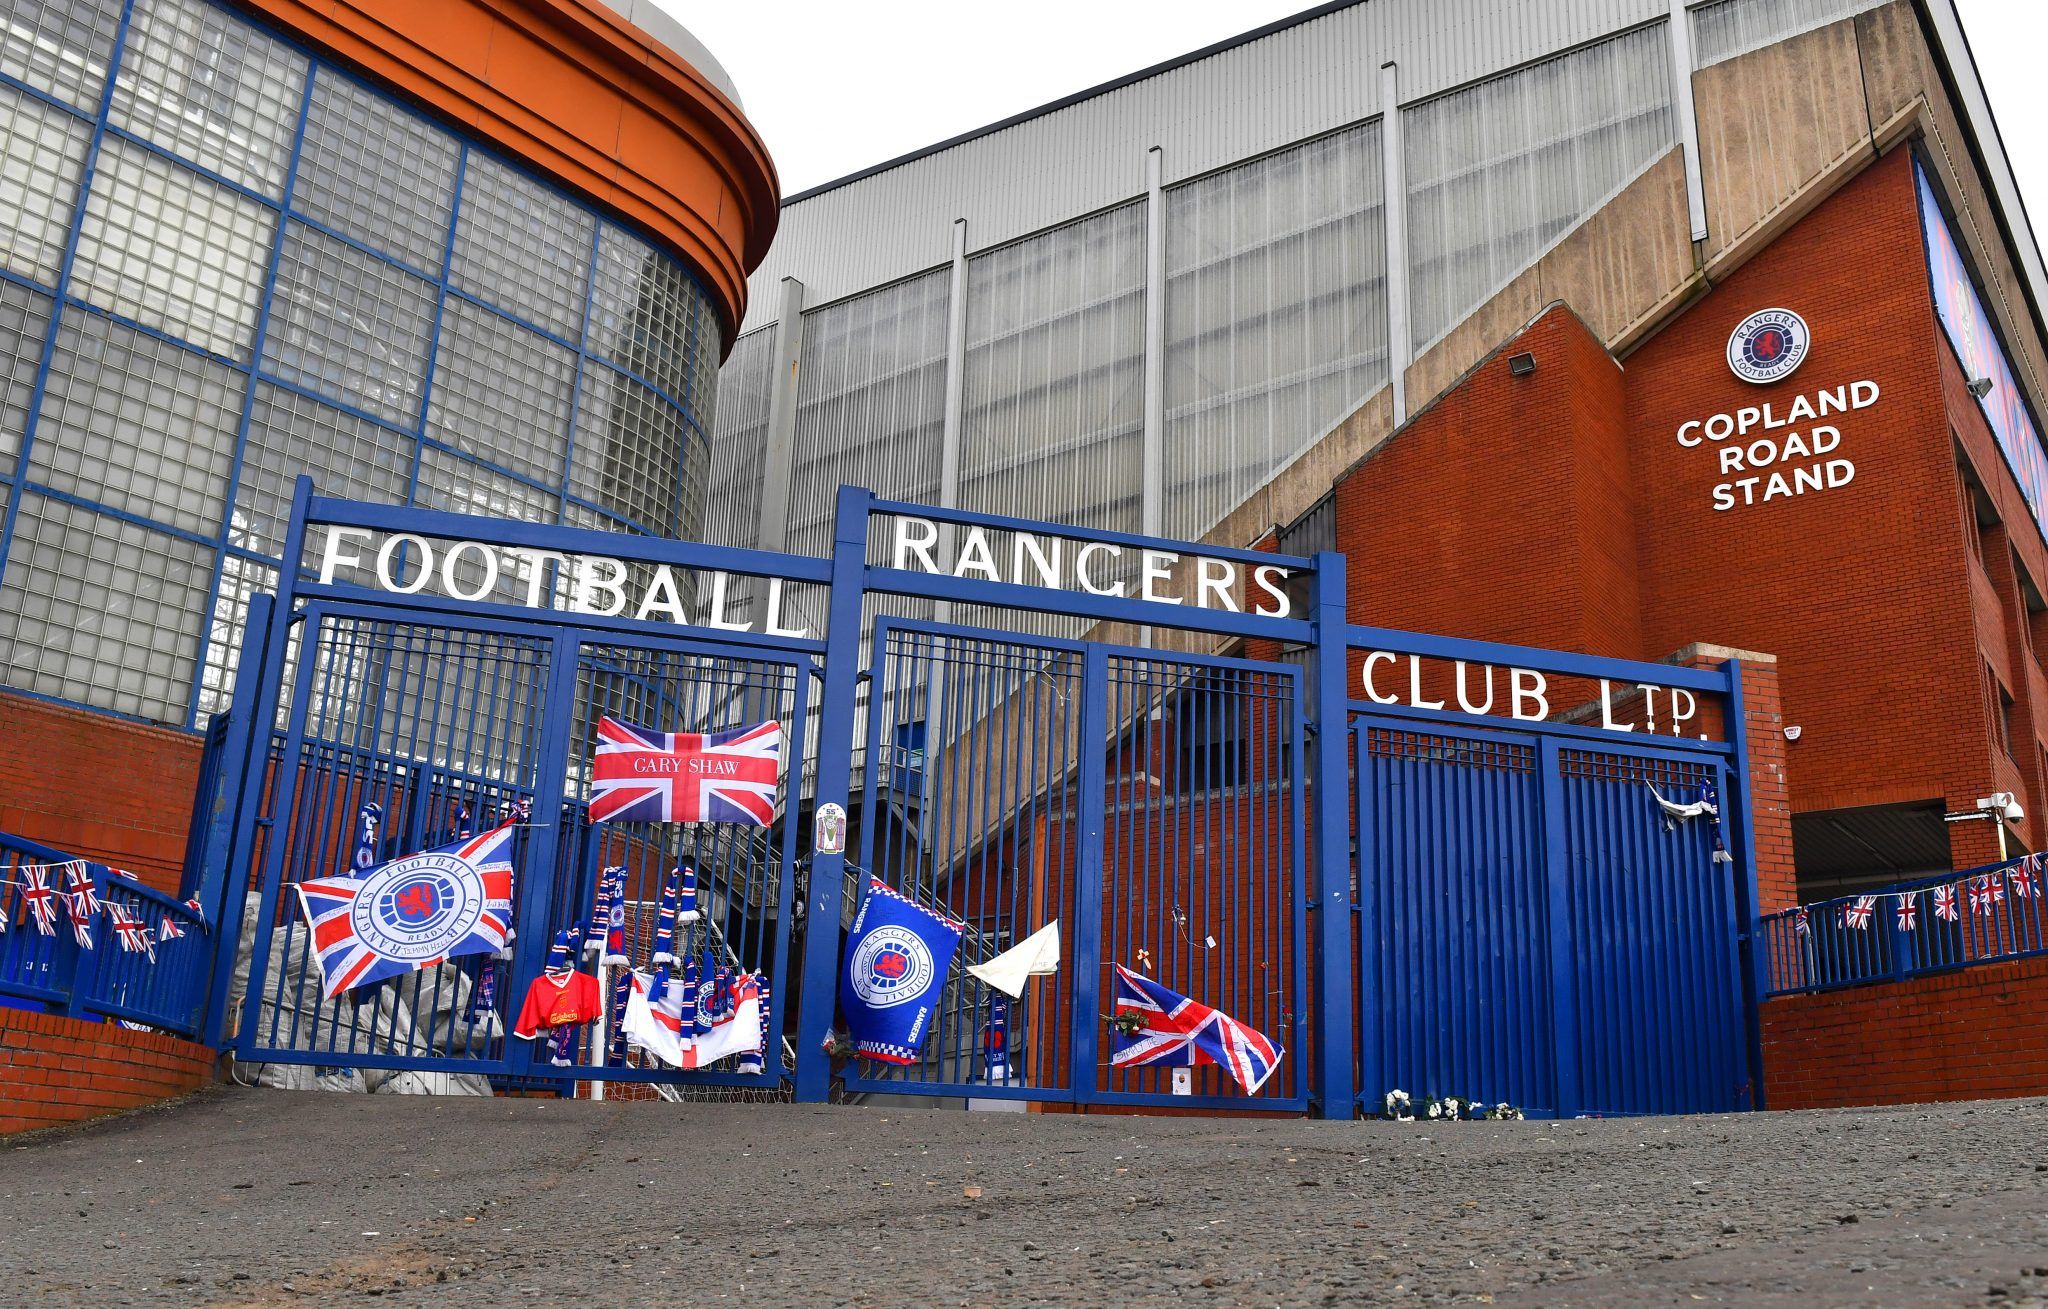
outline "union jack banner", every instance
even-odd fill
[[[1867,930],[1875,911],[1877,896],[1873,894],[1860,896],[1850,905],[1843,909],[1843,923],[1845,927],[1856,930]]]
[[[93,877],[83,861],[75,861],[66,865],[65,886],[62,897],[78,946],[83,949],[94,949],[91,931],[93,917],[99,912],[100,906]]]
[[[177,924],[169,915],[161,915],[161,920],[157,933],[157,940],[162,941],[181,939],[185,934],[184,929]]]
[[[36,865],[23,865],[20,869],[23,880],[23,898],[39,933],[44,936],[55,936],[58,905],[58,895],[48,884],[48,873],[44,867]]]
[[[112,926],[117,941],[124,953],[146,953],[153,964],[155,960],[154,938],[148,927],[120,904],[108,901],[104,907]]]
[[[1810,933],[1810,920],[1809,911],[1803,907],[1797,907],[1794,911],[1793,921],[1795,933],[1799,935],[1805,935]]]
[[[517,825],[507,822],[478,836],[411,854],[359,873],[302,882],[296,888],[325,982],[324,997],[330,1001],[347,991],[440,963],[450,957],[500,950],[509,938],[512,914],[513,870],[509,856]]]
[[[1896,896],[1896,919],[1898,930],[1911,931],[1915,929],[1917,921],[1917,893],[1903,893]]]
[[[1248,1094],[1256,1093],[1277,1067],[1285,1051],[1265,1035],[1215,1009],[1192,1000],[1119,964],[1116,968],[1115,1015],[1136,1015],[1141,1028],[1129,1037],[1117,1030],[1111,1065],[1121,1067],[1147,1065],[1173,1067],[1219,1064]]]
[[[1952,884],[1934,888],[1934,912],[1937,920],[1953,922],[1959,921],[1959,915],[1956,887]]]
[[[2011,870],[2009,877],[2013,894],[2021,898],[2031,898],[2039,895],[2039,886],[2034,872],[2026,863]]]
[[[588,814],[592,822],[631,821],[670,823],[726,822],[758,826],[772,826],[776,813],[784,734],[777,720],[719,733],[665,733],[606,718],[599,719]]]
[[[203,930],[206,926],[206,922],[203,907],[198,899],[194,897],[185,901],[185,905],[192,911],[199,925]]]

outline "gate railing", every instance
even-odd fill
[[[126,1021],[187,1037],[197,1036],[214,954],[198,915],[179,901],[101,865],[9,833],[0,833],[0,916],[8,927],[0,936],[0,994],[33,1003],[52,1013]],[[41,868],[51,891],[62,895],[66,868],[84,863],[103,908],[90,917],[91,949],[78,944],[69,914],[61,903],[55,905],[55,935],[41,934],[27,905],[26,869]],[[152,938],[151,950],[125,951],[114,934],[113,919],[105,906],[116,906],[138,922]],[[166,922],[180,935],[161,940],[154,938]]]
[[[2048,881],[2048,856],[2029,855],[1999,863],[1893,884],[1877,890],[1817,901],[1765,916],[1760,927],[1769,959],[1765,998],[1903,980],[1917,976],[2048,953],[2048,908],[2043,905],[2044,881]]]

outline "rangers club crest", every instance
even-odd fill
[[[1803,361],[1811,340],[1807,325],[1799,314],[1784,308],[1769,308],[1752,313],[1738,324],[1729,338],[1726,354],[1728,365],[1737,377],[1752,384],[1771,384],[1789,376]]]
[[[451,943],[465,937],[475,928],[484,908],[483,887],[465,862],[449,853],[431,850],[392,862],[369,874],[350,911],[357,939],[386,959],[416,965],[443,955]]]
[[[856,949],[849,973],[850,985],[864,1003],[879,1008],[892,1007],[922,996],[930,985],[935,968],[930,950],[916,933],[900,926],[883,926],[870,933]]]

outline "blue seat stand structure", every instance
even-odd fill
[[[830,557],[802,557],[325,499],[299,483],[278,595],[253,602],[232,708],[207,755],[221,779],[196,815],[194,885],[223,925],[204,1026],[246,1061],[476,1074],[498,1082],[661,1081],[757,1089],[822,1102],[839,1090],[1043,1104],[1244,1108],[1348,1117],[1391,1087],[1509,1100],[1543,1112],[1658,1112],[1753,1103],[1753,968],[1741,742],[1692,740],[1360,700],[1359,664],[1373,653],[1676,689],[1741,722],[1733,669],[1697,671],[1357,628],[1346,621],[1344,559],[1234,550],[839,494]],[[645,967],[667,871],[695,868],[703,917],[678,931],[681,954],[769,978],[774,1019],[763,1070],[665,1068],[595,1025],[566,1047],[511,1036],[511,1020],[555,933],[592,914],[601,869],[624,867],[627,952]],[[345,869],[368,804],[381,810],[380,860],[480,831],[519,804],[512,957],[462,956],[328,1000],[294,887]],[[774,824],[588,822],[595,730],[604,716],[664,731],[713,732],[775,720],[788,735]],[[962,946],[907,1064],[832,1057],[844,932],[873,882],[961,922]],[[1275,1072],[1249,1094],[1216,1067],[1115,1066],[1108,1014],[1118,964],[1254,1027],[1286,1050]],[[967,972],[1057,921],[1062,962],[1011,998]],[[1714,861],[1711,824],[1667,822],[1650,788],[1682,802],[1718,786],[1733,864]],[[847,813],[844,842],[814,840],[826,805]]]

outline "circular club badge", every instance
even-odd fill
[[[480,882],[464,862],[446,853],[426,852],[388,864],[364,880],[351,909],[351,921],[358,938],[377,953],[397,961],[420,963],[437,958],[475,929],[485,907]]]
[[[876,928],[863,939],[855,954],[850,972],[852,989],[865,1004],[884,1008],[904,1003],[924,993],[936,970],[929,948],[915,933],[902,927],[890,925]]]
[[[1798,313],[1782,308],[1769,308],[1752,313],[1738,324],[1729,338],[1726,354],[1728,365],[1737,377],[1754,384],[1774,383],[1790,375],[1804,359],[1810,343],[1810,334],[1806,323]]]

